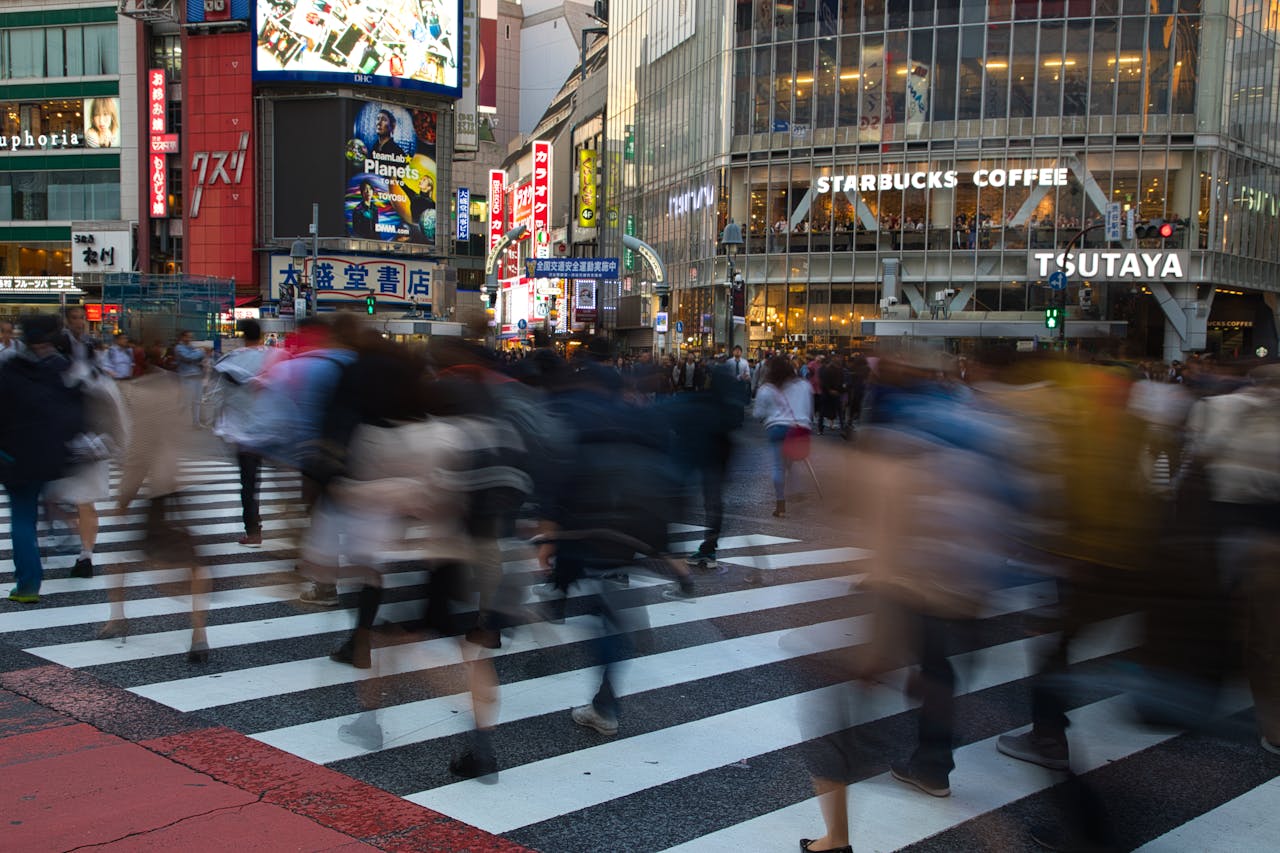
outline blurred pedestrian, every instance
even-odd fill
[[[206,351],[193,345],[193,335],[191,331],[185,330],[180,333],[173,351],[177,374],[182,384],[184,400],[190,411],[191,422],[193,426],[200,426],[200,404],[204,379],[206,355]]]
[[[794,428],[808,430],[812,414],[812,391],[809,383],[797,377],[790,361],[784,356],[776,356],[767,363],[764,381],[757,393],[754,412],[757,418],[763,421],[771,450],[772,462],[772,480],[775,496],[774,517],[786,517],[786,480],[790,462],[783,454],[783,443],[789,431]]]
[[[55,348],[60,329],[58,317],[32,314],[22,319],[24,351],[0,363],[0,400],[5,401],[0,414],[0,481],[10,496],[10,535],[16,583],[8,598],[23,604],[38,604],[43,572],[37,534],[37,524],[40,495],[46,485],[62,475],[69,461],[68,443],[84,429],[84,407],[80,389],[63,381],[68,362]]]

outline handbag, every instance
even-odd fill
[[[781,450],[783,458],[790,462],[802,461],[808,458],[810,451],[810,444],[811,430],[807,427],[794,422],[787,430],[782,443]],[[784,394],[782,398],[784,403],[787,407],[793,421],[795,420],[794,412]]]

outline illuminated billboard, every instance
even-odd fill
[[[348,236],[375,240],[434,244],[436,240],[436,136],[437,114],[431,111],[411,110],[396,105],[373,102],[354,102],[355,116],[345,150],[348,167],[345,206],[345,217]]]
[[[257,4],[255,19],[257,38],[253,74],[258,80],[337,82],[416,89],[456,97],[461,97],[461,0],[274,0]]]

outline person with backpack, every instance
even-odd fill
[[[40,494],[47,484],[61,477],[70,459],[69,442],[84,430],[84,407],[81,389],[63,381],[69,362],[55,350],[60,327],[56,316],[32,315],[22,318],[24,350],[0,364],[0,400],[5,401],[0,416],[0,480],[10,497],[10,535],[16,584],[8,599],[23,604],[38,604],[43,574],[37,531]]]

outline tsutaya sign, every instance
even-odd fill
[[[916,189],[945,189],[958,187],[960,173],[955,170],[835,175],[817,177],[814,187],[815,192],[821,194],[829,192],[862,192]],[[1067,186],[1069,172],[1068,168],[1034,168],[1030,169],[979,169],[969,176],[973,184],[980,187],[1031,186]]]
[[[1069,277],[1098,281],[1187,281],[1190,257],[1188,251],[1123,251],[1083,250],[1066,255],[1053,252],[1035,252],[1030,255],[1029,278],[1046,280],[1051,273],[1061,270]]]

